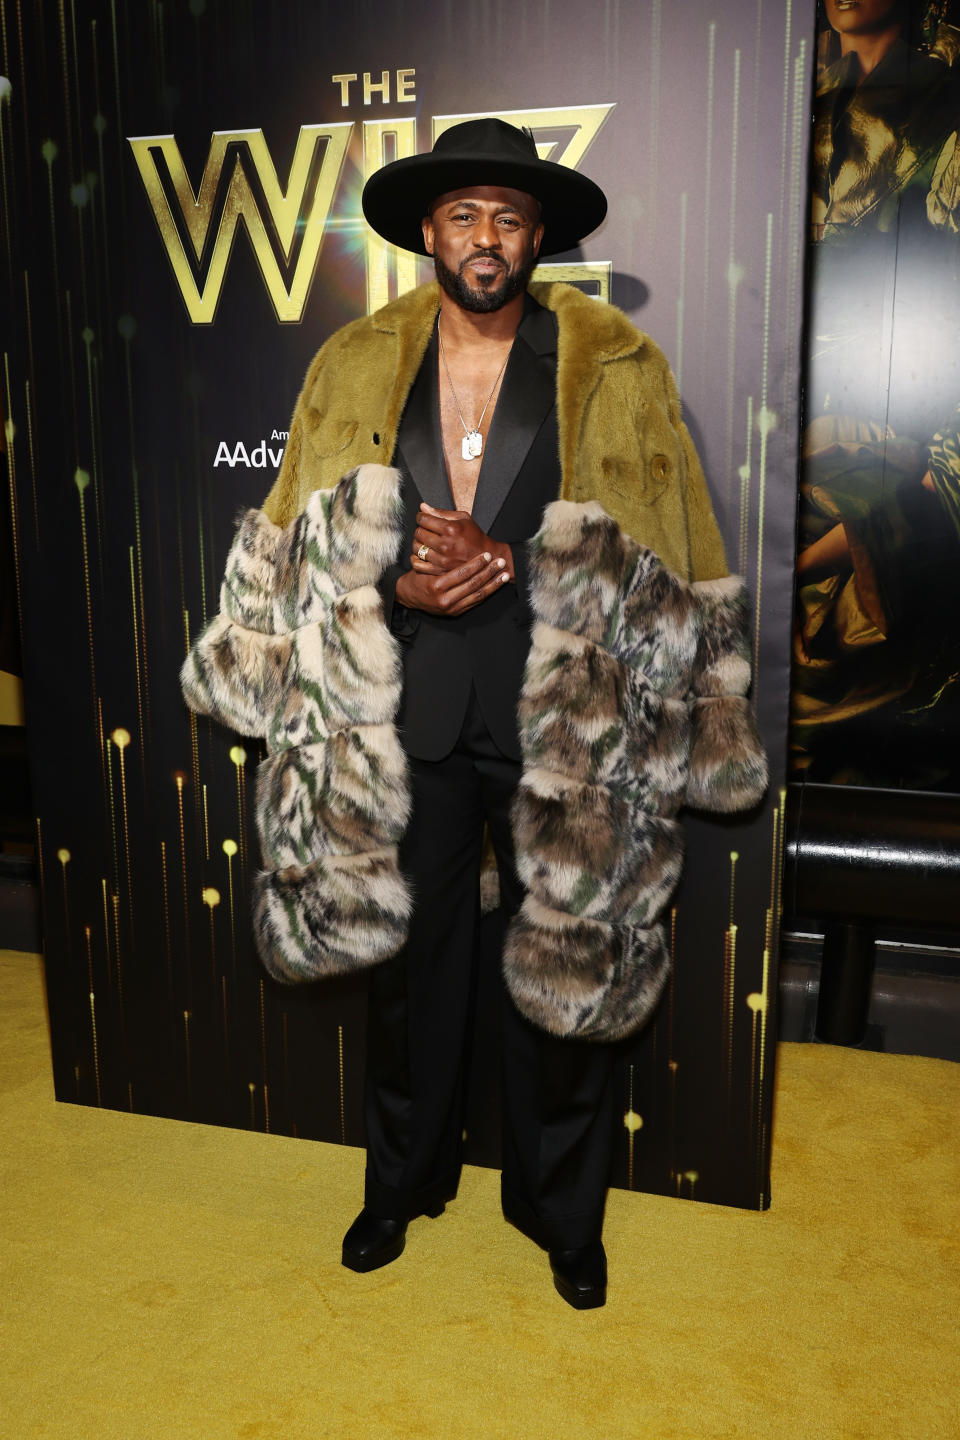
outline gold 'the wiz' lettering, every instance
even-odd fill
[[[395,293],[399,295],[415,288],[417,281],[417,263],[415,255],[387,244],[368,226],[366,230],[366,285],[367,313],[372,313],[390,300],[390,275],[392,267],[396,276]],[[412,117],[387,120],[363,120],[363,155],[365,180],[391,159],[405,158],[416,154],[416,119]],[[392,141],[393,155],[387,156],[387,141]]]
[[[302,316],[321,249],[325,225],[341,173],[353,124],[346,122],[306,126],[300,129],[285,189],[281,184],[261,129],[214,132],[198,190],[194,191],[174,135],[128,138],[178,285],[192,324],[210,324],[214,319],[238,222],[243,221],[275,312],[282,323],[298,323]],[[262,188],[266,211],[265,219],[240,156],[244,150]],[[235,157],[211,244],[215,210],[229,153]],[[193,250],[192,264],[158,162],[163,161],[182,224]],[[293,263],[293,273],[288,285],[276,256],[275,241],[288,268]],[[327,141],[318,167],[315,157],[321,141]],[[206,275],[198,279],[194,269],[202,266],[206,254]],[[298,255],[293,262],[294,241],[302,230]]]

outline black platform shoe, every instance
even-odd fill
[[[376,1216],[364,1208],[344,1236],[342,1251],[342,1265],[356,1272],[365,1273],[386,1265],[397,1259],[404,1250],[407,1222]],[[441,1203],[423,1212],[433,1218],[442,1215],[445,1205]]]
[[[549,1258],[556,1290],[569,1305],[578,1310],[601,1307],[606,1302],[607,1270],[606,1255],[601,1241],[596,1241],[583,1247],[564,1250],[549,1250]]]

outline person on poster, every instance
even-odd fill
[[[959,473],[955,445],[960,374],[954,355],[960,303],[960,81],[958,33],[944,3],[911,5],[897,0],[825,0],[821,53],[826,61],[818,84],[812,162],[812,328],[816,337],[810,367],[799,534],[797,623],[791,733],[794,774],[817,780],[936,788],[956,785],[955,751],[957,640],[955,627]]]
[[[604,219],[606,198],[589,178],[539,158],[532,135],[493,118],[451,127],[429,153],[392,162],[369,179],[362,199],[367,220],[385,240],[433,259],[437,279],[336,332],[316,355],[297,404],[282,469],[263,509],[244,520],[228,561],[222,611],[183,666],[184,691],[193,707],[264,734],[265,687],[282,696],[265,728],[272,754],[258,778],[258,816],[266,860],[279,868],[262,879],[255,920],[261,957],[283,980],[370,963],[365,1205],[343,1239],[343,1265],[363,1273],[398,1259],[412,1218],[439,1215],[457,1191],[461,1162],[464,1086],[472,1024],[483,829],[488,828],[507,917],[502,1015],[503,1207],[506,1217],[548,1252],[556,1291],[577,1310],[603,1305],[608,1281],[601,1229],[617,1116],[612,1042],[644,1022],[662,988],[669,962],[658,917],[680,873],[679,805],[729,810],[754,804],[766,786],[766,765],[745,696],[749,680],[746,591],[728,571],[705,484],[664,356],[619,312],[563,284],[528,286],[537,255],[569,251]],[[305,866],[303,835],[323,812],[323,856]],[[322,644],[306,618],[322,612]],[[315,611],[338,573],[335,600]]]

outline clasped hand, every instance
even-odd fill
[[[508,544],[492,540],[475,522],[467,512],[436,509],[423,503],[418,511],[410,561],[411,569],[399,577],[396,589],[396,599],[408,607],[436,615],[459,615],[476,606],[504,584],[514,580],[512,553]],[[427,557],[421,560],[419,552],[425,546]]]

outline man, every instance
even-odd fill
[[[428,154],[399,160],[371,176],[363,193],[366,218],[386,240],[433,257],[438,280],[337,331],[307,372],[278,481],[233,548],[225,594],[234,615],[183,669],[188,699],[212,714],[210,691],[239,645],[240,705],[217,712],[236,726],[249,708],[250,674],[262,665],[263,645],[232,635],[244,585],[261,613],[263,576],[297,573],[291,555],[309,556],[317,587],[331,585],[330,534],[382,534],[359,514],[368,461],[392,460],[403,480],[400,562],[377,569],[384,620],[402,654],[403,694],[396,722],[409,769],[412,813],[374,843],[400,836],[399,875],[389,871],[391,852],[367,843],[362,886],[386,884],[387,901],[340,949],[346,965],[387,959],[371,970],[366,1098],[367,1164],[364,1208],[343,1239],[343,1264],[363,1273],[396,1260],[413,1217],[439,1215],[457,1190],[461,1159],[462,1107],[474,992],[482,834],[487,826],[497,862],[502,906],[514,922],[506,958],[512,993],[503,999],[503,1207],[507,1218],[548,1251],[556,1290],[578,1310],[604,1304],[607,1268],[600,1232],[617,1112],[610,1047],[575,1036],[623,1034],[650,1005],[668,965],[659,929],[645,930],[648,883],[662,906],[680,867],[672,820],[687,776],[686,741],[659,766],[667,795],[643,831],[642,853],[616,902],[626,938],[589,907],[618,865],[601,857],[631,843],[606,813],[577,854],[553,865],[563,880],[601,856],[568,915],[523,895],[550,874],[551,860],[529,854],[552,827],[559,855],[570,827],[557,817],[565,781],[553,774],[517,800],[524,769],[517,714],[531,638],[530,598],[539,592],[528,546],[552,500],[602,503],[574,506],[573,562],[551,550],[562,577],[575,573],[587,533],[599,536],[602,565],[615,553],[657,580],[640,591],[682,647],[693,636],[690,582],[726,576],[723,549],[671,375],[660,352],[618,312],[562,285],[526,288],[537,255],[568,251],[603,220],[607,201],[588,178],[539,158],[531,135],[490,118],[453,126]],[[291,920],[295,886],[318,877],[281,838],[303,795],[281,761],[258,783],[265,856],[278,866],[268,904],[257,912],[260,949],[268,969],[288,980],[319,966],[277,960],[293,928],[312,946],[326,946],[335,904],[325,889]],[[350,754],[363,752],[365,824],[369,830],[404,778],[386,784],[388,747],[365,753],[370,724]],[[624,667],[580,639],[565,648],[576,664],[589,651],[586,710],[605,672],[622,700]],[[334,665],[340,675],[364,671],[350,646],[358,612],[347,594],[338,601]],[[307,685],[281,706],[288,739],[331,728],[327,701],[303,720]],[[305,587],[295,578],[287,623],[303,623]],[[394,955],[409,904],[393,897],[405,882],[414,897],[406,944]],[[527,833],[520,884],[510,807]],[[656,713],[684,710],[685,677],[674,703],[649,693]],[[266,668],[291,672],[289,634]],[[329,792],[325,751],[309,793]],[[640,785],[630,754],[619,772],[626,789]],[[315,661],[311,687],[327,685],[327,660]],[[377,722],[390,702],[379,700],[362,718]],[[363,700],[340,707],[356,726]],[[375,662],[389,689],[389,657]],[[337,486],[325,509],[315,492]]]

